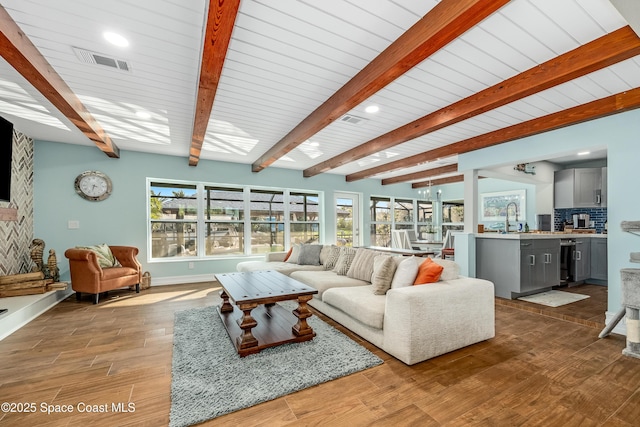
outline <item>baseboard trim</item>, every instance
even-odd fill
[[[201,275],[178,276],[174,276],[160,277],[158,278],[152,277],[151,282],[151,286],[160,286],[181,284],[192,283],[207,282],[211,282],[215,280],[214,274],[199,274]]]

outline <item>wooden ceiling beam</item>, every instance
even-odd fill
[[[210,118],[214,100],[231,36],[239,7],[240,0],[209,0],[209,5],[204,38],[198,89],[196,100],[195,113],[191,144],[189,154],[189,165],[194,167],[198,164],[205,135]]]
[[[443,0],[381,53],[355,76],[252,164],[252,172],[259,172],[295,148],[413,67],[461,35],[508,2],[510,0]]]
[[[107,155],[112,158],[119,158],[119,149],[76,95],[33,44],[8,13],[4,7],[0,6],[0,53],[4,59],[65,116]]]
[[[384,165],[384,169],[379,172],[372,169],[347,176],[347,181],[352,181],[363,178],[367,175],[388,172],[418,165],[441,158],[473,151],[546,132],[619,113],[640,108],[640,87],[574,107],[511,126],[422,153]]]
[[[464,182],[464,175],[457,175],[438,179],[429,181],[418,182],[412,183],[412,189],[428,187],[431,183],[431,185],[441,185],[460,182]]]
[[[486,89],[371,140],[330,159],[304,170],[304,177],[310,177],[338,167],[462,121],[483,113],[566,82],[640,54],[640,39],[630,27],[626,26],[539,65]]]
[[[458,164],[457,163],[448,165],[423,171],[416,172],[385,179],[382,180],[382,185],[386,185],[416,180],[416,179],[420,179],[427,178],[453,172],[457,172],[458,168]]]

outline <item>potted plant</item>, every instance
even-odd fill
[[[424,237],[424,240],[431,242],[435,241],[435,239],[436,235],[435,230],[432,224],[428,224],[425,228],[423,233]]]

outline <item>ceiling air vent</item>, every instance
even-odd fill
[[[352,124],[360,124],[364,122],[364,121],[368,121],[368,119],[352,115],[347,114],[340,119],[341,122],[344,122]]]
[[[73,47],[73,49],[77,57],[83,62],[91,64],[104,66],[128,72],[131,71],[131,65],[125,60],[120,59],[107,55],[90,51],[89,50]]]

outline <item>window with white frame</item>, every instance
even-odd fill
[[[319,192],[294,191],[253,187],[238,187],[213,184],[148,180],[149,193],[150,243],[151,260],[162,260],[188,257],[197,259],[224,256],[239,256],[286,250],[292,243],[320,242],[320,196]]]
[[[426,235],[433,233],[433,205],[432,201],[402,198],[372,196],[370,200],[371,230],[371,244],[375,246],[391,246],[391,230],[415,230],[418,232],[417,237],[422,238],[432,238]]]
[[[392,202],[390,197],[370,197],[370,217],[371,221],[370,240],[372,246],[391,246],[391,231],[393,222],[392,219]]]

